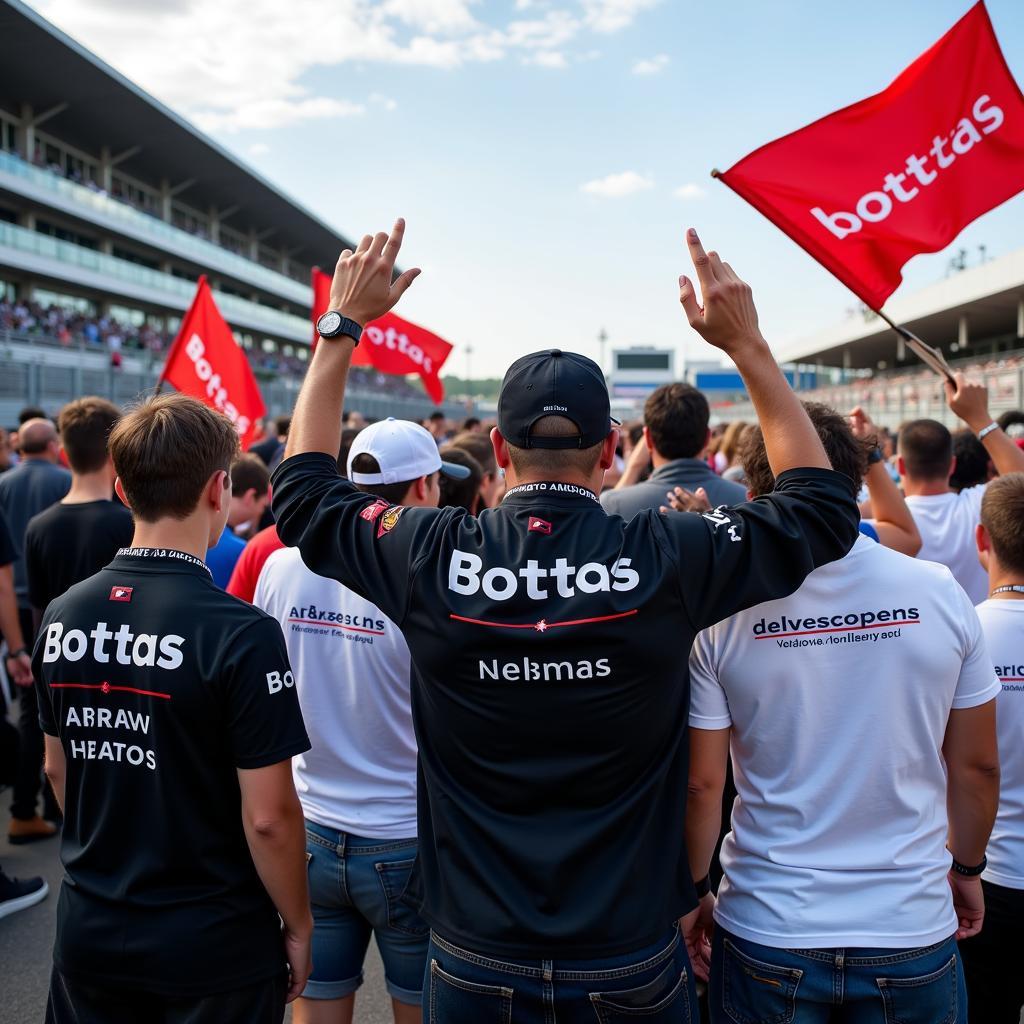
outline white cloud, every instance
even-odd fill
[[[627,171],[617,174],[611,174],[605,177],[587,182],[580,186],[581,191],[588,194],[605,198],[620,198],[653,187],[653,180],[634,171]]]
[[[563,69],[567,67],[568,63],[564,54],[560,51],[553,51],[545,50],[537,53],[533,56],[524,60],[524,63],[531,63],[543,67],[551,69]]]
[[[370,103],[374,104],[389,112],[395,111],[398,105],[396,100],[383,94],[375,92],[370,94],[369,99]]]
[[[305,120],[355,116],[365,111],[364,103],[305,85],[306,76],[316,69],[352,63],[417,66],[445,69],[514,58],[548,68],[565,66],[577,56],[565,48],[590,32],[609,33],[625,27],[657,0],[517,0],[498,21],[493,15],[494,7],[479,0],[310,0],[284,4],[277,0],[135,0],[131,4],[120,0],[30,0],[40,13],[164,102],[209,130],[267,129]]]
[[[640,13],[656,5],[661,0],[582,0],[586,23],[597,32],[610,33],[618,31],[629,26]]]
[[[260,142],[250,144],[247,148],[247,151],[250,156],[256,157],[264,155],[270,152],[270,147],[267,143]]]
[[[686,183],[674,189],[672,195],[676,198],[686,201],[699,200],[706,198],[707,192],[704,188],[695,183]]]
[[[632,73],[636,75],[654,75],[659,73],[669,64],[670,60],[669,56],[665,54],[659,54],[651,58],[638,60],[634,64],[632,68]]]

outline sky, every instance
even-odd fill
[[[40,13],[209,134],[349,238],[389,227],[398,214],[408,219],[401,265],[424,269],[396,312],[442,335],[456,346],[444,370],[462,376],[499,376],[517,355],[548,346],[599,356],[598,334],[607,331],[609,349],[637,344],[676,348],[679,361],[719,358],[688,326],[678,304],[678,274],[689,271],[683,232],[691,225],[752,285],[765,337],[779,345],[841,320],[857,307],[856,298],[782,233],[708,173],[728,166],[758,146],[881,89],[968,10],[969,0],[772,0],[741,0],[712,4],[681,0],[107,0],[31,0]],[[947,251],[911,260],[899,295],[942,279],[957,249],[997,256],[1023,246],[1024,194],[975,221]],[[999,42],[1019,83],[1024,81],[1024,5],[1017,0],[988,0]]]

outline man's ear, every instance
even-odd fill
[[[897,454],[897,470],[900,477],[906,477],[905,463],[903,457]]]
[[[418,503],[425,501],[429,490],[428,476],[422,476],[413,482],[413,492]]]
[[[126,496],[120,477],[115,477],[114,486],[115,492],[123,504],[130,509],[130,504]]]
[[[992,549],[991,543],[991,539],[986,528],[982,523],[977,523],[975,531],[975,538],[979,562],[987,573],[989,569],[990,554]]]
[[[508,444],[497,427],[493,427],[490,433],[490,438],[494,452],[497,464],[500,468],[505,469],[510,465],[511,461],[508,451]]]
[[[207,484],[206,495],[210,505],[216,513],[221,512],[231,497],[230,475],[224,470],[220,470],[212,474]]]
[[[605,438],[603,443],[599,462],[601,469],[607,470],[613,465],[615,460],[617,447],[619,442],[619,433],[618,429],[613,427]]]
[[[955,455],[951,458],[951,462],[947,478],[947,480],[955,473],[957,462]]]

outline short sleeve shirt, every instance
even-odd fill
[[[202,995],[255,983],[284,969],[278,914],[256,873],[243,831],[237,769],[255,769],[287,760],[309,748],[280,626],[272,618],[217,589],[202,561],[179,551],[126,548],[103,570],[52,602],[43,618],[33,660],[43,730],[59,738],[67,760],[65,815],[61,854],[67,876],[59,905],[55,963],[68,977],[182,995]]]

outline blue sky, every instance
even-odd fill
[[[499,375],[516,355],[550,345],[597,355],[597,333],[605,327],[611,344],[674,346],[691,359],[717,358],[689,329],[678,306],[676,279],[687,268],[682,232],[691,223],[752,284],[768,341],[796,338],[842,318],[856,303],[849,292],[736,195],[707,176],[771,139],[880,89],[968,10],[967,0],[863,0],[855,4],[803,0],[701,4],[680,0],[381,0],[216,0],[35,0],[41,12],[227,146],[349,236],[388,226],[398,213],[409,221],[402,263],[425,269],[398,311],[445,336],[457,346],[445,369],[464,375],[466,343],[473,344],[473,375]],[[949,251],[912,260],[900,293],[943,278],[952,251],[985,245],[991,257],[1023,245],[1024,197],[1019,196],[971,225]],[[1024,82],[1024,6],[1017,0],[990,0],[988,8],[1016,79]]]

